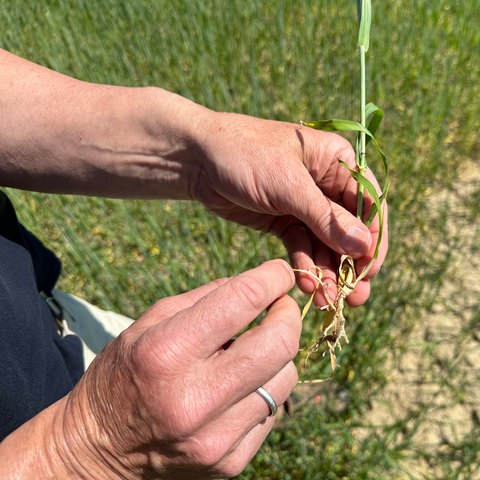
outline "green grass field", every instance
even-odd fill
[[[390,220],[390,252],[385,265],[373,284],[371,298],[364,307],[346,312],[351,343],[343,348],[334,380],[322,385],[322,401],[306,401],[272,435],[240,479],[307,480],[436,478],[465,479],[480,478],[480,441],[474,430],[436,450],[417,443],[413,435],[428,422],[428,405],[414,405],[406,414],[375,423],[375,404],[389,402],[382,394],[390,385],[396,361],[407,353],[409,337],[427,317],[434,303],[450,301],[441,293],[449,272],[450,252],[456,247],[445,222],[457,213],[443,204],[433,212],[432,195],[451,189],[467,161],[478,163],[480,118],[480,35],[478,27],[478,6],[475,0],[372,1],[374,12],[367,76],[368,99],[385,109],[385,119],[377,137],[391,161]],[[0,0],[0,47],[59,71],[92,82],[127,85],[159,85],[212,108],[295,122],[328,118],[358,118],[358,70],[356,9],[354,1],[234,0],[44,0]],[[124,201],[47,195],[9,190],[24,223],[60,254],[64,265],[61,287],[102,306],[136,317],[156,299],[188,290],[221,276],[235,274],[272,257],[286,256],[279,241],[219,220],[194,203]],[[457,392],[465,377],[453,363],[437,372],[433,382]],[[328,360],[313,357],[306,367],[300,354],[298,364],[303,381],[327,376]],[[315,340],[319,318],[312,313],[305,322],[302,343],[306,347]],[[437,355],[426,339],[422,354],[425,368],[432,368]],[[476,310],[464,335],[480,331],[480,316]],[[478,188],[471,206],[472,223],[478,222]],[[412,466],[426,465],[421,477]],[[478,383],[478,372],[471,372],[471,383]],[[380,164],[370,166],[381,173]]]

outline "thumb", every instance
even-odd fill
[[[295,215],[326,245],[339,254],[345,254],[350,255],[354,258],[361,258],[369,252],[372,241],[372,237],[370,232],[366,225],[346,209],[325,196],[318,187],[315,185],[308,189],[304,189],[303,202],[297,201],[297,206],[302,203],[307,207],[300,211]]]

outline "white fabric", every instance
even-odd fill
[[[64,335],[73,333],[80,337],[82,341],[85,365],[85,371],[97,354],[113,339],[132,324],[133,320],[120,314],[110,311],[105,311],[75,296],[56,289],[53,292],[53,296],[63,309],[64,319],[63,323],[64,329]]]

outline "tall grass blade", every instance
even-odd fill
[[[371,23],[371,0],[357,0],[357,12],[359,19],[359,27],[358,46],[366,52],[369,48],[369,42]]]

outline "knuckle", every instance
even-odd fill
[[[170,394],[165,395],[161,402],[162,410],[162,417],[161,422],[164,427],[166,436],[173,443],[180,443],[192,441],[195,435],[201,428],[204,424],[205,418],[197,407],[188,401],[188,395],[182,395],[176,389],[176,395]]]
[[[196,430],[195,422],[191,418],[187,417],[180,420],[178,417],[175,421],[172,421],[169,427],[173,441],[178,442],[184,442],[192,436]]]
[[[235,283],[234,287],[235,291],[235,294],[241,303],[252,308],[254,310],[261,310],[266,307],[265,302],[264,289],[265,291],[265,285],[256,278],[249,275],[244,275],[243,277],[239,277]]]
[[[225,478],[232,478],[236,477],[241,474],[246,467],[248,463],[249,462],[245,462],[241,463],[237,461],[232,461],[224,466],[221,471],[220,474]]]
[[[265,329],[262,325],[258,326],[263,330],[262,334],[263,338],[262,343],[262,348],[256,348],[256,355],[268,358],[272,358],[272,354],[283,367],[284,365],[297,356],[300,346],[300,342],[301,324],[300,315],[298,315],[298,319],[287,316],[265,324]]]
[[[290,386],[291,384],[291,389],[293,390],[297,384],[298,382],[298,371],[294,363],[290,361],[287,367],[287,373],[288,377],[287,381]]]
[[[238,449],[232,454],[226,456],[224,460],[217,465],[217,470],[220,475],[224,478],[232,478],[236,477],[241,474],[249,463],[254,453],[249,449]]]
[[[299,338],[293,330],[291,325],[286,322],[281,322],[276,325],[276,327],[272,333],[274,336],[274,344],[279,351],[283,354],[285,360],[290,360],[294,358],[297,354],[299,349]]]
[[[193,440],[188,451],[196,464],[207,467],[213,467],[221,463],[227,454],[228,452],[228,447],[224,440],[221,436],[217,436],[204,439],[198,440]]]

